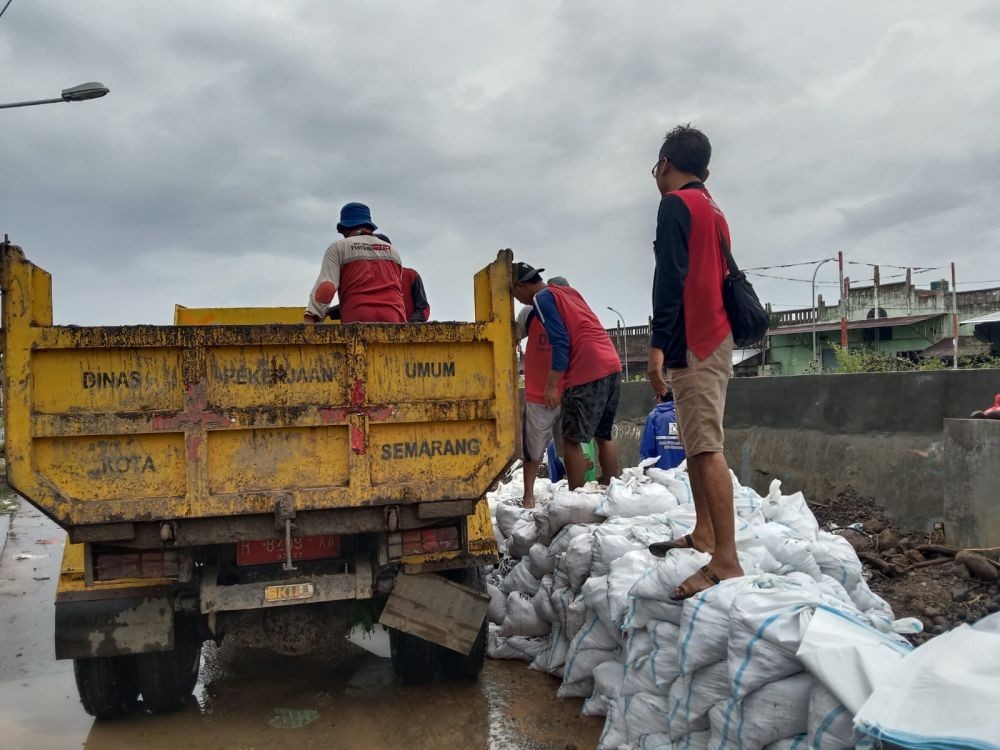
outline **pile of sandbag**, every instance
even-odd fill
[[[583,713],[607,716],[600,749],[709,748],[716,750],[803,746],[826,749],[854,747],[851,714],[806,668],[796,655],[816,608],[839,613],[905,650],[910,647],[894,630],[913,623],[895,623],[890,607],[869,589],[854,549],[843,538],[820,530],[801,493],[783,497],[777,479],[764,498],[732,478],[738,550],[745,577],[725,581],[682,603],[669,600],[674,588],[708,562],[709,555],[690,549],[673,550],[660,560],[646,551],[650,543],[679,538],[693,530],[695,515],[690,483],[684,467],[671,470],[633,468],[605,489],[592,484],[571,493],[563,483],[536,486],[536,509],[520,508],[521,487],[511,482],[488,496],[497,538],[506,553],[491,580],[489,656],[521,659],[561,680],[558,697],[584,697]]]

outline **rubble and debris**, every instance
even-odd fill
[[[1000,550],[962,550],[945,543],[942,531],[916,532],[903,529],[893,522],[872,498],[864,497],[849,488],[823,506],[813,505],[814,514],[821,525],[846,539],[866,564],[866,573],[870,587],[890,604],[897,617],[918,617],[924,625],[924,632],[906,635],[913,644],[919,645],[966,622],[973,623],[1000,609],[1000,564],[994,559]],[[888,529],[897,540],[895,548],[877,548],[875,540]]]

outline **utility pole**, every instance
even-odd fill
[[[845,353],[848,349],[847,314],[847,288],[845,285],[843,251],[838,251],[839,273],[840,301],[839,311],[840,315],[841,347]]]
[[[879,270],[879,265],[874,266],[873,282],[874,304],[874,317],[877,323],[880,317],[879,294],[880,275]],[[876,324],[874,337],[875,343],[875,350],[880,352],[880,330]]]
[[[955,263],[951,261],[952,304],[953,310],[952,318],[953,326],[953,369],[958,370],[958,359],[959,326],[958,319],[957,296],[956,274]]]
[[[827,258],[817,263],[812,276],[812,302],[813,306],[812,325],[812,356],[813,362],[817,362],[817,326],[818,310],[815,287],[816,285],[816,276],[820,267],[827,262],[834,260],[834,258]]]

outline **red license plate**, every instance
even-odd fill
[[[314,535],[316,536],[293,537],[291,541],[291,556],[293,561],[340,557],[341,541],[339,535]],[[254,565],[286,561],[285,539],[269,539],[243,542],[237,543],[237,565]]]

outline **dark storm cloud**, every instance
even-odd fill
[[[0,227],[54,275],[57,320],[78,323],[169,321],[173,304],[302,304],[344,201],[367,200],[377,221],[424,277],[436,318],[470,317],[472,274],[504,247],[573,281],[610,323],[605,305],[619,307],[631,324],[647,317],[657,196],[648,173],[665,130],[688,120],[708,131],[715,149],[710,187],[729,215],[737,253],[746,267],[818,258],[843,250],[860,260],[926,265],[946,252],[971,270],[995,264],[998,149],[992,132],[999,108],[997,17],[990,3],[971,4],[966,12],[920,3],[886,6],[865,3],[690,6],[656,3],[336,3],[50,2],[15,3],[0,23],[0,99],[41,97],[83,80],[102,80],[113,94],[96,102],[0,112]],[[808,304],[808,286],[759,279],[762,296],[780,303]],[[809,276],[808,266],[783,275]]]

